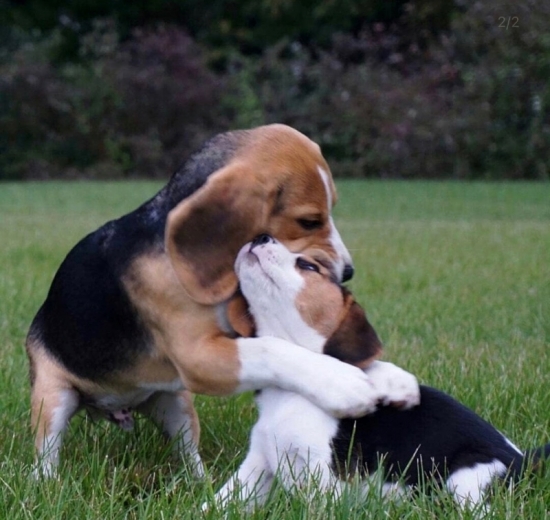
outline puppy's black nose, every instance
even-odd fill
[[[266,244],[271,242],[275,242],[275,240],[270,235],[263,233],[254,238],[251,244],[251,248],[261,245]]]
[[[343,282],[345,282],[349,280],[353,277],[354,273],[354,269],[352,265],[350,264],[346,264],[344,268],[343,275]]]

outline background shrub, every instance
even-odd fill
[[[174,3],[160,1],[131,7],[99,0],[92,5],[36,0],[35,10],[13,0],[9,25],[0,30],[3,52],[0,58],[0,178],[70,176],[168,176],[187,154],[209,136],[223,130],[276,122],[291,124],[321,144],[337,176],[397,178],[516,179],[549,179],[550,136],[550,4],[534,0],[517,4],[506,0],[448,0],[380,2],[351,0],[318,2],[246,0],[236,5],[214,0],[200,9],[194,0]]]
[[[301,129],[321,144],[338,175],[404,178],[514,178],[547,179],[549,175],[550,117],[550,38],[544,28],[550,21],[550,5],[543,7],[533,1],[518,7],[504,9],[506,3],[476,2],[452,20],[449,31],[442,31],[432,42],[422,31],[414,32],[415,20],[425,17],[411,6],[399,25],[374,24],[355,34],[335,34],[329,50],[314,50],[296,43],[269,48],[253,66],[251,84],[262,104],[265,121],[282,121]],[[516,17],[497,15],[514,12]],[[507,22],[519,26],[506,29]]]
[[[90,177],[140,175],[145,176],[165,176],[176,167],[181,160],[212,133],[229,127],[218,107],[224,82],[206,67],[201,50],[181,28],[160,26],[154,30],[136,29],[129,39],[121,43],[113,21],[101,20],[95,23],[93,30],[83,36],[80,46],[80,60],[55,65],[52,56],[60,38],[58,31],[39,41],[28,41],[19,48],[1,70],[0,94],[5,101],[0,107],[0,124],[2,128],[4,146],[0,153],[1,178],[68,176],[82,175]]]

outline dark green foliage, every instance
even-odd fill
[[[80,61],[54,65],[50,58],[60,36],[58,31],[37,42],[30,41],[19,48],[1,68],[2,75],[0,116],[3,138],[0,147],[0,178],[45,177],[60,175],[110,176],[131,175],[165,176],[177,167],[181,159],[213,133],[224,129],[219,107],[224,82],[206,68],[200,48],[181,29],[162,25],[154,31],[136,29],[130,39],[121,44],[113,24],[108,21],[97,21],[93,30],[82,37],[80,44]]]
[[[337,176],[420,178],[505,178],[548,179],[550,139],[550,4],[534,0],[519,4],[506,0],[408,2],[285,0],[229,2],[221,1],[77,2],[35,0],[31,2],[9,2],[9,23],[0,33],[4,51],[0,57],[0,178],[145,175],[166,177],[188,153],[209,135],[223,130],[274,122],[291,124],[320,143]]]
[[[337,175],[403,178],[511,178],[548,179],[550,160],[550,86],[546,78],[550,77],[550,41],[544,28],[550,21],[550,7],[533,2],[521,8],[506,6],[504,1],[499,10],[493,2],[477,2],[463,13],[456,12],[448,32],[442,31],[437,38],[424,39],[430,24],[420,24],[425,29],[415,32],[413,21],[426,18],[411,10],[399,26],[375,24],[356,35],[336,34],[329,50],[314,52],[299,44],[271,48],[250,65],[246,76],[262,107],[265,121],[282,121],[301,129],[320,143]],[[498,13],[518,13],[518,28],[506,28],[499,25],[508,22],[508,17],[499,17]]]
[[[261,52],[266,46],[273,45],[283,38],[316,44],[329,44],[334,31],[356,31],[365,23],[380,21],[391,22],[400,16],[407,0],[393,0],[386,2],[370,0],[213,0],[206,2],[199,0],[145,0],[130,2],[106,0],[80,0],[76,3],[63,0],[35,0],[24,2],[12,0],[7,2],[11,8],[8,12],[12,22],[29,29],[37,27],[45,31],[53,30],[61,22],[68,29],[77,32],[89,30],[93,19],[100,17],[111,17],[116,20],[123,37],[130,35],[133,28],[160,23],[169,23],[184,26],[191,35],[202,43],[221,49],[236,48],[245,53]],[[426,11],[426,17],[448,13],[447,2],[440,0]]]

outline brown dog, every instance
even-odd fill
[[[337,198],[330,171],[317,145],[295,130],[280,124],[234,132],[214,137],[182,167],[159,193],[134,211],[97,229],[79,242],[68,254],[55,276],[46,299],[32,323],[27,340],[32,389],[32,418],[41,475],[55,472],[62,435],[71,417],[82,407],[107,418],[125,428],[132,428],[132,409],[150,415],[170,437],[176,437],[178,448],[192,456],[200,472],[201,465],[197,450],[199,428],[189,392],[220,395],[274,386],[300,393],[330,413],[339,416],[360,414],[373,407],[368,378],[357,368],[276,338],[237,338],[226,318],[226,302],[234,293],[238,283],[232,267],[240,247],[261,233],[269,233],[294,252],[304,252],[325,262],[339,280],[350,278],[353,271],[350,257],[331,219],[331,209]]]

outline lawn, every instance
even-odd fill
[[[365,308],[386,346],[385,357],[417,374],[420,380],[449,392],[497,426],[523,449],[550,441],[550,409],[548,403],[550,375],[550,184],[427,183],[343,181],[338,184],[340,199],[335,212],[336,222],[354,258],[357,274],[349,285]],[[75,241],[104,222],[125,213],[152,195],[160,185],[148,182],[92,183],[59,183],[0,184],[0,519],[22,519],[201,518],[199,505],[223,482],[245,454],[248,433],[254,418],[254,408],[249,394],[228,399],[196,398],[203,429],[201,451],[211,474],[205,482],[195,481],[171,455],[160,435],[147,421],[141,419],[130,435],[107,423],[92,423],[83,416],[73,420],[64,445],[59,479],[37,483],[29,476],[32,459],[32,437],[29,428],[29,393],[26,361],[23,345],[29,323],[44,298],[56,268]],[[287,498],[280,489],[275,489],[267,507],[252,514],[252,518],[302,519],[359,518],[457,519],[461,517],[448,497],[422,495],[401,503],[382,502],[374,495],[362,500],[352,492],[338,503],[320,495],[310,502],[300,497]],[[545,469],[540,477],[523,479],[512,491],[499,486],[493,499],[494,518],[550,518],[550,469]],[[226,518],[243,518],[242,506],[236,500],[230,507]],[[218,518],[222,515],[211,511],[206,518]]]

